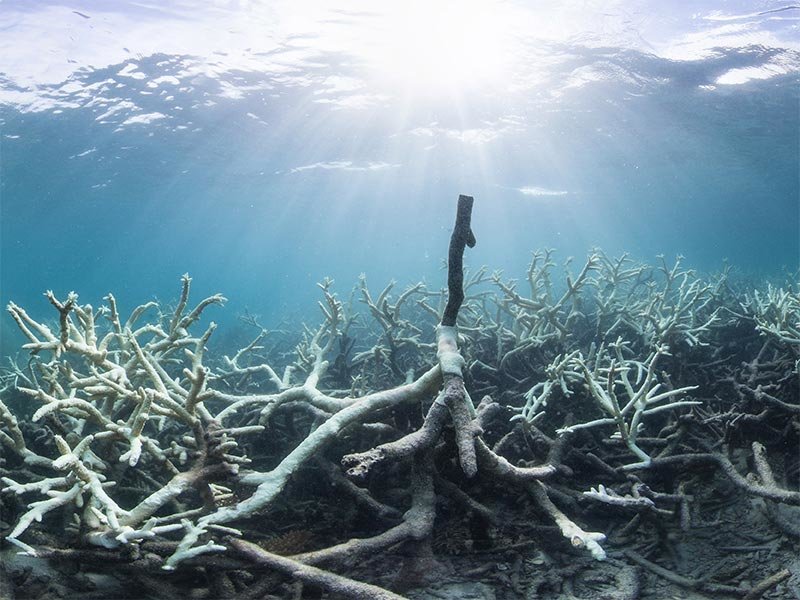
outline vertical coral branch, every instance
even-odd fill
[[[444,326],[455,326],[460,308],[464,298],[463,285],[463,253],[466,245],[471,248],[475,246],[476,240],[471,228],[471,215],[474,198],[470,196],[459,195],[456,220],[450,241],[448,259],[448,300],[441,323]]]
[[[437,330],[437,353],[444,383],[443,401],[450,411],[454,423],[460,463],[465,474],[470,478],[477,473],[474,438],[480,433],[480,429],[473,419],[475,412],[465,388],[462,371],[464,360],[459,352],[457,344],[458,334],[456,325],[459,311],[464,298],[463,283],[463,254],[465,246],[474,247],[476,240],[471,228],[471,213],[474,200],[471,196],[459,195],[456,221],[450,241],[448,263],[448,300],[440,326]]]

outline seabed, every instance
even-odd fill
[[[392,282],[376,293],[364,278],[340,298],[332,280],[320,282],[320,322],[270,332],[248,313],[226,340],[239,339],[238,348],[215,346],[215,325],[207,320],[226,300],[217,294],[193,304],[190,277],[184,276],[174,305],[149,303],[121,316],[113,294],[98,308],[49,294],[54,318],[40,323],[13,302],[8,309],[28,341],[15,363],[4,371],[0,410],[3,560],[0,567],[0,597],[12,599],[135,599],[376,598],[508,600],[542,598],[800,598],[800,394],[800,301],[795,278],[767,286],[748,282],[729,269],[708,278],[685,268],[680,259],[651,266],[595,251],[583,263],[558,265],[553,251],[536,252],[518,281],[479,268],[455,281],[452,244],[449,290],[430,289],[420,282],[399,290]],[[452,312],[455,282],[463,291],[463,301]],[[468,224],[456,253],[473,242]]]

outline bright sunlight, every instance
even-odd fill
[[[483,86],[506,79],[511,71],[514,57],[513,42],[513,20],[503,4],[483,1],[435,2],[420,0],[410,0],[387,8],[380,18],[380,25],[372,32],[376,36],[371,45],[375,50],[366,59],[374,77],[405,88],[408,94],[418,95],[448,89],[453,93],[475,86]]]

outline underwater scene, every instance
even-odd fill
[[[469,600],[800,599],[800,5],[786,0],[410,0],[0,1],[0,596],[0,598],[0,600]]]

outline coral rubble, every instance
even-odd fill
[[[320,283],[322,323],[299,334],[265,331],[251,315],[244,326],[256,328],[253,340],[227,356],[214,356],[208,347],[216,326],[197,327],[209,308],[226,300],[215,294],[189,309],[191,279],[185,274],[177,304],[170,309],[153,301],[135,308],[124,322],[112,294],[97,311],[71,294],[63,302],[48,292],[58,326],[42,323],[12,302],[7,309],[27,340],[28,363],[15,363],[2,374],[0,429],[3,520],[13,519],[2,537],[28,556],[78,561],[89,572],[111,571],[147,597],[177,597],[188,573],[204,573],[204,597],[254,598],[269,593],[290,596],[298,582],[344,597],[399,598],[425,587],[445,556],[516,553],[520,558],[505,597],[531,597],[561,588],[599,559],[635,598],[642,576],[631,564],[696,590],[754,597],[788,579],[768,569],[742,580],[681,577],[644,557],[703,524],[704,506],[721,503],[734,490],[759,505],[776,530],[798,539],[800,407],[800,295],[791,285],[760,290],[732,283],[729,271],[706,281],[677,261],[653,267],[593,252],[575,274],[559,279],[553,251],[535,252],[522,284],[482,269],[462,279],[459,254],[474,243],[468,220],[450,253],[450,294],[416,283],[394,297],[394,283],[374,297],[363,276],[346,305],[335,295],[330,279]],[[550,580],[534,557],[564,556],[561,582]],[[401,557],[392,573],[370,576],[363,566],[393,554]],[[475,581],[499,578],[475,569]],[[271,547],[269,539],[296,540]],[[5,574],[0,586],[14,586]]]

